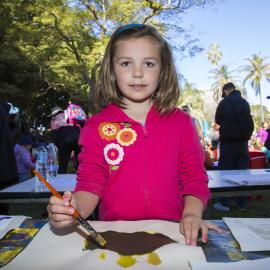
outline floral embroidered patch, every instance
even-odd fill
[[[123,148],[118,144],[113,143],[106,145],[106,147],[104,148],[104,152],[105,160],[106,160],[108,164],[112,165],[116,165],[120,163],[123,160],[124,154]]]
[[[120,129],[120,125],[116,123],[101,122],[98,128],[100,137],[108,141],[113,140],[116,138],[116,135],[119,129]]]
[[[118,123],[103,122],[99,124],[98,129],[100,137],[105,140],[108,141],[116,140],[117,143],[111,143],[106,145],[104,149],[104,156],[106,161],[110,166],[110,172],[119,168],[118,164],[123,160],[124,154],[124,150],[123,146],[129,146],[133,144],[137,139],[137,135],[136,131],[132,129],[130,123],[122,123],[118,124]]]
[[[129,128],[123,128],[117,132],[116,139],[119,144],[123,146],[128,146],[132,144],[136,141],[137,135],[137,134],[133,129]]]

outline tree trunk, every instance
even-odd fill
[[[97,63],[96,65],[92,67],[90,77],[91,75],[90,81],[90,85],[89,83],[90,88],[89,95],[89,111],[91,114],[95,114],[97,111],[96,96],[96,89],[97,75],[97,71],[99,67],[100,69],[100,63]]]
[[[258,86],[259,90],[259,94],[260,104],[260,109],[261,123],[265,122],[264,121],[264,114],[263,109],[262,98],[260,84]]]

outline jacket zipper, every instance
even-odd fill
[[[147,165],[147,157],[148,155],[147,142],[145,141],[148,137],[148,132],[146,128],[146,125],[142,125],[143,133],[144,147],[145,151],[144,158],[144,195],[145,201],[144,199],[145,212],[148,217],[148,207],[149,201],[148,197],[147,182],[147,172],[148,174]]]
[[[145,125],[142,125],[143,131],[143,133],[144,137],[148,137],[148,133]]]

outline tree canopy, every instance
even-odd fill
[[[161,1],[144,0],[140,1],[124,0],[91,0],[1,0],[0,7],[1,24],[0,29],[0,71],[0,89],[1,99],[11,101],[21,108],[36,125],[45,123],[48,110],[55,105],[66,106],[69,100],[83,106],[87,112],[89,91],[95,86],[97,68],[102,58],[105,48],[110,36],[115,28],[120,25],[133,22],[151,24],[157,27],[170,41],[173,47],[182,52],[192,55],[202,49],[196,44],[196,39],[187,34],[180,24],[184,11],[193,7],[203,7],[216,1],[210,0],[201,1],[195,0],[175,0]]]

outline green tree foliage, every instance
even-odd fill
[[[75,0],[1,0],[0,5],[1,18],[0,33],[1,43],[0,64],[2,68],[0,76],[1,83],[0,92],[1,96],[20,105],[22,109],[26,111],[34,123],[39,123],[38,118],[43,119],[42,115],[48,113],[48,108],[58,105],[66,106],[69,100],[81,105],[87,110],[89,90],[95,88],[97,70],[107,43],[112,32],[117,26],[132,22],[153,24],[166,34],[172,30],[182,36],[181,47],[177,42],[173,43],[180,50],[187,48],[193,53],[199,50],[195,41],[187,35],[178,22],[183,15],[184,11],[194,6],[201,7],[215,1],[210,0],[200,1],[195,0],[181,1],[172,0],[168,1],[158,1],[146,0],[140,1],[122,0],[103,1]],[[20,102],[17,97],[21,97]]]
[[[234,71],[229,70],[229,66],[224,64],[224,65],[219,66],[211,70],[210,71],[211,76],[209,77],[214,81],[212,85],[211,84],[211,89],[213,92],[213,96],[215,101],[218,101],[221,97],[222,88],[226,82],[235,82],[236,78],[233,74],[236,71],[232,70]]]
[[[211,44],[209,47],[208,53],[207,55],[208,59],[211,63],[211,64],[215,66],[218,65],[223,56],[223,54],[220,50],[220,46],[217,44]]]
[[[261,105],[257,104],[255,105],[251,105],[251,113],[254,121],[255,129],[256,130],[261,127],[262,122],[261,119]],[[263,119],[269,123],[270,123],[270,115],[269,111],[268,111],[266,106],[262,106],[265,119]]]
[[[181,89],[178,105],[180,107],[184,105],[187,105],[190,109],[192,113],[194,116],[195,117],[199,119],[204,119],[203,111],[203,106],[202,92],[197,89],[190,83],[186,81],[185,81],[184,85]]]
[[[205,122],[207,122],[203,99],[202,94],[203,96],[203,91],[201,91],[194,87],[192,84],[185,80],[184,83],[183,87],[181,89],[178,105],[180,108],[185,105],[189,107],[191,116],[192,116],[195,122],[195,125],[200,138],[203,139],[204,136],[203,131],[203,126]]]
[[[270,64],[266,63],[265,62],[266,58],[261,56],[259,55],[261,54],[253,54],[251,58],[247,59],[248,63],[243,69],[243,70],[246,75],[243,84],[244,85],[249,81],[251,85],[255,92],[256,96],[259,95],[260,103],[260,112],[261,122],[265,121],[264,120],[264,109],[262,103],[261,86],[261,82],[263,78],[265,78],[270,79]]]

